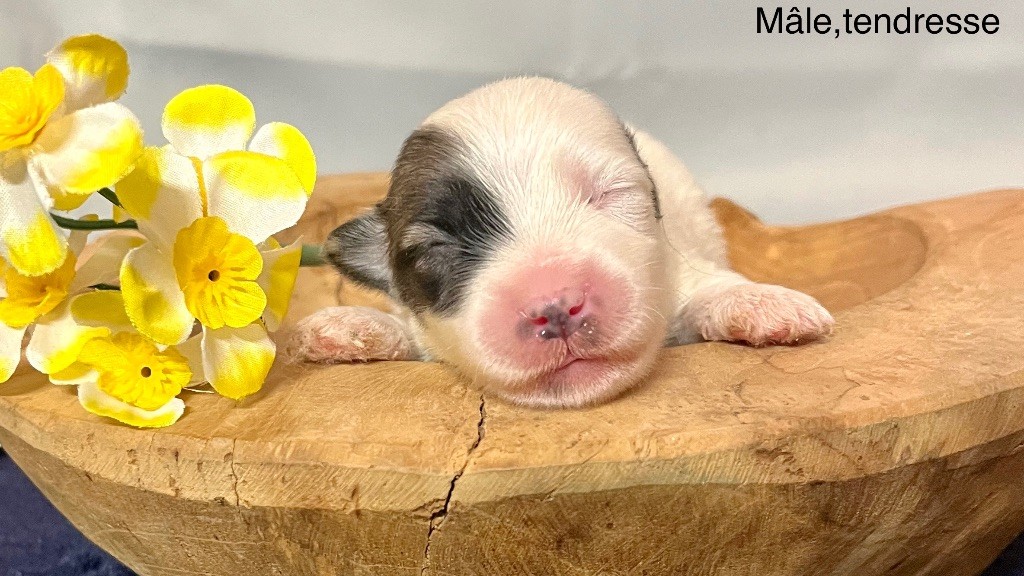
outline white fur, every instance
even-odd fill
[[[307,319],[300,333],[299,356],[324,362],[324,350],[338,349],[344,335],[376,330],[374,342],[392,342],[396,348],[357,355],[343,345],[342,360],[408,357],[416,350],[455,366],[479,387],[516,402],[541,406],[574,406],[610,399],[645,376],[663,342],[687,342],[702,339],[745,341],[755,345],[804,341],[829,332],[833,318],[809,296],[778,286],[757,285],[728,268],[722,234],[703,193],[688,170],[664,145],[642,131],[635,131],[635,142],[643,164],[638,161],[616,116],[596,97],[558,82],[539,78],[517,78],[488,85],[442,107],[423,123],[458,133],[469,147],[468,157],[459,159],[490,190],[495,191],[515,233],[512,241],[497,247],[494,256],[481,270],[459,313],[450,317],[404,314],[385,322],[366,309],[343,314],[325,311]],[[584,271],[586,262],[598,262],[624,296],[614,330],[586,343],[571,340],[539,350],[535,363],[514,362],[493,350],[495,293],[519,271],[553,262],[571,279],[577,265]],[[579,381],[552,376],[566,355],[608,360]],[[662,219],[655,219],[651,187],[658,190]],[[380,338],[379,330],[393,330],[392,338]]]

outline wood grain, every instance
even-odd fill
[[[849,221],[796,228],[767,227],[735,205],[716,200],[735,268],[754,278],[809,291],[836,311],[837,329],[831,340],[807,346],[754,349],[720,342],[666,349],[648,383],[617,401],[587,410],[539,411],[513,407],[468,389],[444,366],[426,363],[387,363],[326,368],[278,364],[263,392],[238,404],[212,395],[191,394],[183,420],[169,429],[139,432],[81,411],[73,394],[24,369],[0,389],[0,442],[52,501],[92,539],[143,574],[837,574],[977,574],[1024,526],[1024,295],[1024,190],[1003,190],[901,208]],[[382,196],[386,174],[322,177],[303,222],[284,236],[314,241]],[[377,296],[342,285],[329,270],[304,270],[293,301],[291,321],[319,307],[339,302],[381,304]]]

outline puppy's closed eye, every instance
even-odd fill
[[[608,190],[602,193],[592,196],[588,204],[599,212],[603,216],[622,223],[633,228],[648,220],[655,209],[652,199],[651,193],[638,186],[626,186]]]
[[[612,202],[633,199],[639,195],[641,196],[645,193],[636,186],[621,186],[623,187],[611,188],[598,191],[589,196],[588,204],[600,208],[606,208]]]

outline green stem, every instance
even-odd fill
[[[121,207],[122,205],[119,199],[116,195],[115,192],[108,188],[103,188],[98,191],[98,193],[109,201],[116,206]]]
[[[123,222],[118,222],[111,219],[87,220],[80,220],[64,217],[51,213],[51,216],[57,225],[63,228],[73,230],[96,230],[119,229],[138,229],[137,223],[133,220],[127,220]]]
[[[327,264],[327,263],[323,257],[321,246],[315,245],[304,244],[301,251],[300,266],[304,266],[308,267],[315,266],[321,266]]]
[[[123,222],[117,222],[111,219],[91,220],[80,220],[64,217],[50,213],[53,219],[61,228],[72,230],[97,230],[120,229],[137,229],[139,225],[133,220],[127,220]],[[301,249],[300,266],[309,267],[322,266],[328,264],[322,254],[322,249],[320,245],[305,244]]]

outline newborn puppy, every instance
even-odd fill
[[[299,323],[293,349],[303,359],[319,362],[436,359],[452,365],[485,391],[528,406],[572,407],[613,398],[645,376],[662,346],[701,340],[743,341],[756,346],[812,340],[830,331],[834,320],[812,297],[780,286],[755,283],[728,269],[723,238],[704,195],[682,163],[660,141],[628,127],[594,95],[544,78],[517,78],[493,83],[451,102],[429,116],[405,142],[394,167],[388,195],[374,210],[334,230],[324,247],[326,256],[348,280],[385,292],[395,302],[392,315],[368,308],[340,307],[322,310]]]

